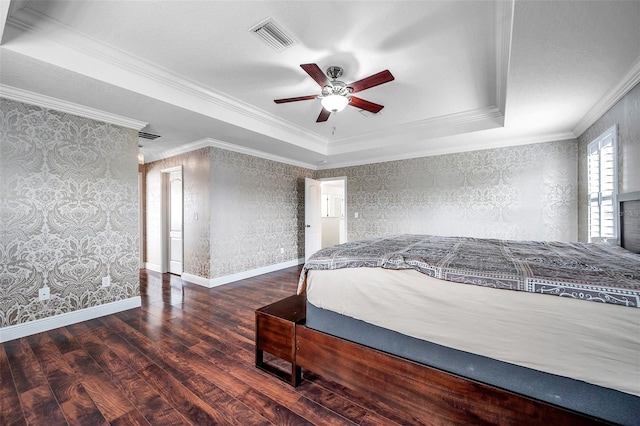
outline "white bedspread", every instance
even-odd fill
[[[387,270],[379,268],[349,268],[334,270],[310,270],[307,279],[307,298],[313,305],[411,336],[446,346],[546,372],[576,379],[640,396],[640,310],[603,303],[586,303],[580,300],[513,291],[503,291],[485,287],[449,282],[430,277],[413,270]]]

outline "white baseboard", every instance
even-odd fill
[[[148,262],[145,262],[144,266],[146,270],[147,269],[156,272],[162,273],[162,270],[161,265],[156,264]]]
[[[0,329],[0,343],[65,326],[120,312],[126,310],[136,308],[141,306],[141,296],[131,298],[65,313],[20,324],[8,326]]]
[[[181,278],[185,281],[186,281],[200,285],[206,287],[212,287],[208,284],[210,284],[210,279],[191,274],[186,273],[182,273]]]
[[[192,282],[199,285],[210,288],[253,277],[283,269],[304,264],[304,258],[298,258],[290,261],[272,265],[225,276],[208,279],[194,275],[183,273],[182,278],[186,281]]]

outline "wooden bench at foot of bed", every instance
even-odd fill
[[[296,325],[296,361],[298,366],[364,394],[371,398],[404,410],[413,417],[426,424],[442,424],[479,425],[483,424],[506,425],[574,425],[609,424],[591,417],[445,372],[310,329],[303,325]]]

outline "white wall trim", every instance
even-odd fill
[[[515,0],[508,1],[498,1],[496,7],[496,69],[497,73],[496,100],[498,109],[503,116],[506,124],[506,104],[509,72],[513,33],[513,27],[515,4]]]
[[[462,145],[444,144],[437,148],[433,148],[422,151],[417,151],[410,153],[404,153],[396,155],[386,155],[384,158],[380,157],[376,157],[368,159],[349,161],[338,163],[323,164],[315,168],[315,170],[329,170],[338,168],[360,166],[370,164],[375,164],[393,161],[409,160],[411,159],[467,152],[494,149],[509,148],[524,145],[577,139],[573,132],[564,132],[542,135],[536,137],[512,138],[510,145],[502,145],[502,139],[495,139],[493,143],[485,143],[480,146],[474,142]]]
[[[244,147],[210,138],[204,138],[160,153],[156,155],[150,153],[145,159],[145,163],[148,163],[168,158],[207,147],[214,147],[247,155],[277,162],[314,170],[317,168],[315,165],[268,153],[262,151]]]
[[[603,96],[597,102],[579,122],[572,132],[579,137],[630,91],[640,82],[640,57],[631,67],[623,79],[619,83]]]
[[[529,137],[510,139],[511,143],[507,145],[502,145],[502,139],[497,138],[493,143],[486,143],[480,146],[476,142],[459,146],[444,144],[439,148],[431,148],[421,151],[417,151],[395,155],[387,155],[366,159],[349,161],[338,163],[326,163],[318,165],[305,163],[228,143],[209,138],[202,139],[164,152],[158,155],[151,155],[145,158],[145,164],[207,147],[214,147],[300,167],[315,171],[380,163],[457,153],[472,151],[511,147],[529,144],[575,139],[576,135],[572,132],[562,132]],[[160,270],[146,267],[155,271],[160,272]]]
[[[0,40],[2,40],[2,35],[3,37],[4,30],[6,23],[7,18],[9,14],[10,6],[16,5],[15,4],[15,2],[6,2],[2,1],[4,2],[0,2]]]
[[[304,264],[304,258],[300,258],[289,261],[258,268],[225,276],[208,279],[194,275],[182,273],[183,280],[206,287],[210,288],[261,275],[279,270]]]
[[[334,139],[329,145],[328,155],[338,154],[370,147],[375,143],[379,144],[391,139],[396,141],[406,135],[415,133],[427,136],[430,138],[448,136],[464,133],[503,127],[504,116],[495,105],[482,108],[465,111],[424,119],[394,126],[383,130],[366,132],[355,136]]]
[[[20,324],[13,325],[6,327],[0,329],[0,343],[39,333],[100,317],[131,309],[136,308],[141,306],[141,296],[135,296],[135,297],[119,301],[113,302],[65,313]]]
[[[161,265],[149,262],[145,262],[144,267],[146,269],[156,272],[162,273],[161,269]]]
[[[182,172],[182,165],[178,165],[178,166],[171,167],[163,169],[159,172],[164,173],[169,173],[178,171]]]
[[[210,279],[196,275],[191,274],[187,273],[183,273],[181,276],[184,281],[186,281],[210,288]]]
[[[5,85],[0,83],[0,96],[12,100],[79,116],[120,126],[136,130],[140,130],[149,124],[148,123],[89,107],[21,89]]]

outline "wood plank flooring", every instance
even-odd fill
[[[189,425],[231,424],[240,425],[407,425],[419,423],[401,411],[372,400],[306,371],[302,384],[296,389],[254,367],[254,310],[295,293],[299,271],[299,266],[210,289],[186,282],[173,275],[141,271],[142,307],[0,344],[0,425]],[[277,365],[278,359],[264,358]]]

